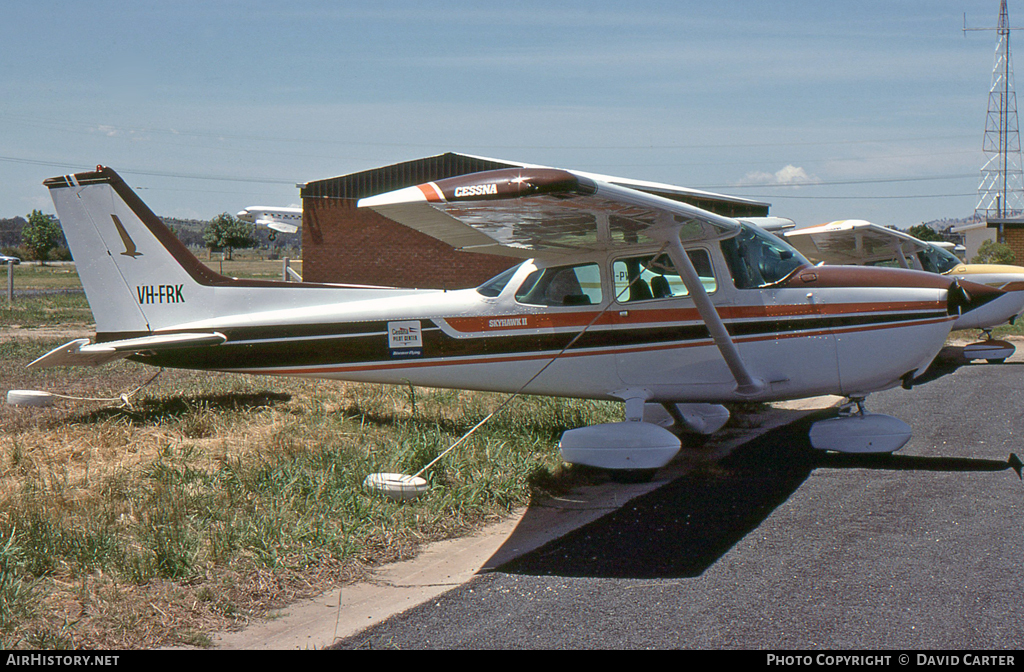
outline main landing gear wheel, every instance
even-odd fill
[[[1015,352],[1015,346],[1011,343],[1005,341],[993,339],[991,329],[983,329],[984,338],[980,341],[965,346],[963,350],[963,357],[969,361],[978,360],[984,360],[990,363],[1002,363]]]
[[[623,483],[643,483],[651,480],[659,468],[665,466],[680,451],[680,439],[667,430],[651,423],[628,420],[624,422],[602,424],[568,430],[560,437],[559,448],[563,459],[571,464],[584,465],[606,470],[613,481]]]
[[[815,422],[810,429],[810,442],[814,449],[847,453],[871,454],[876,453],[891,453],[903,447],[912,436],[911,428],[901,420],[888,415],[865,412],[863,405],[864,397],[856,397],[851,399],[839,409],[838,417]]]

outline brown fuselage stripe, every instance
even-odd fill
[[[277,375],[317,375],[335,373],[350,373],[450,366],[523,362],[552,359],[554,352],[514,356],[497,356],[460,359],[453,361],[449,358],[429,361],[417,360],[392,361],[378,364],[341,365],[300,368],[278,368],[274,367],[236,370],[243,373],[267,373]],[[829,330],[735,339],[736,343],[744,343],[860,332],[925,325],[953,321],[955,317],[944,317],[938,319],[854,328],[838,330]],[[663,344],[638,347],[623,347],[604,350],[568,351],[562,354],[560,358],[594,357],[618,354],[630,354],[685,349],[713,345],[709,338],[698,342]]]
[[[577,330],[535,333],[480,334],[474,337],[453,338],[425,320],[421,345],[414,354],[393,351],[388,348],[387,322],[333,325],[289,326],[222,329],[229,341],[219,346],[190,348],[136,356],[142,362],[174,368],[253,370],[253,361],[275,363],[265,368],[281,368],[337,366],[407,366],[411,362],[443,358],[499,357],[520,358],[538,353],[560,351],[578,334]],[[769,320],[733,322],[727,325],[730,334],[739,342],[899,327],[905,324],[953,320],[942,309],[909,313],[830,316],[779,317]],[[630,325],[608,328],[595,328],[582,335],[573,347],[573,352],[630,351],[664,346],[679,347],[679,343],[703,344],[711,339],[704,323],[693,322],[688,324],[659,324],[643,327]]]
[[[883,311],[898,312],[945,310],[945,301],[917,301],[913,302],[892,302],[880,307],[878,303],[858,303],[814,305],[781,305],[776,307],[758,306],[718,307],[718,312],[724,321],[746,320],[762,318],[836,316],[870,312],[875,313]],[[581,327],[590,324],[598,314],[596,310],[567,313],[504,314],[473,317],[456,317],[444,318],[444,322],[457,332],[468,334],[513,330]],[[702,321],[699,312],[694,308],[672,309],[641,307],[622,304],[616,309],[608,310],[596,320],[595,326],[638,325],[657,323],[678,323]]]

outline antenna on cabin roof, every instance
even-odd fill
[[[1024,173],[1022,169],[1020,136],[1010,48],[1010,36],[1013,29],[1009,24],[1007,4],[1006,0],[1001,0],[998,26],[994,28],[968,28],[964,15],[964,33],[971,31],[996,30],[997,42],[983,146],[987,159],[981,170],[981,179],[978,191],[980,198],[974,214],[987,220],[1024,216]]]

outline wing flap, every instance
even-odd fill
[[[76,339],[57,348],[30,363],[27,368],[45,368],[57,366],[98,366],[108,362],[142,352],[151,351],[171,350],[180,348],[219,345],[227,340],[226,336],[218,332],[208,333],[188,333],[166,334],[92,344],[88,338]]]

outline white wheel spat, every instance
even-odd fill
[[[428,490],[428,484],[426,480],[420,477],[396,473],[375,473],[368,475],[364,481],[364,487],[380,492],[389,498],[398,501],[408,501],[418,498]]]

